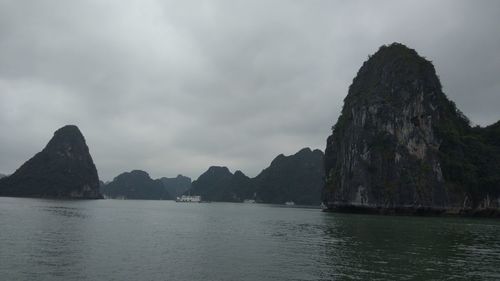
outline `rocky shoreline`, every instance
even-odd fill
[[[450,208],[428,207],[401,206],[395,207],[369,206],[364,206],[346,204],[342,205],[329,205],[322,210],[325,212],[332,212],[343,213],[362,214],[385,215],[419,216],[439,216],[462,217],[475,217],[496,218],[500,218],[500,209],[496,208]]]

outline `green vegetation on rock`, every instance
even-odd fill
[[[499,122],[485,128],[471,127],[469,121],[444,94],[432,63],[419,55],[415,51],[398,42],[381,48],[363,64],[349,89],[341,114],[328,139],[325,154],[325,167],[326,179],[323,194],[324,202],[333,207],[352,206],[378,208],[421,208],[466,210],[480,208],[498,208],[500,192],[500,137]]]

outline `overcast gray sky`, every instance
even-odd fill
[[[381,45],[397,41],[407,44],[434,63],[446,93],[475,124],[486,125],[500,119],[500,1],[234,1],[154,1],[146,0],[132,1],[0,0],[0,173],[11,173],[25,161],[43,148],[56,129],[66,124],[77,124],[85,136],[102,180],[109,180],[121,172],[136,169],[146,170],[154,177],[184,175],[196,178],[211,165],[226,165],[233,171],[239,169],[253,177],[279,153],[292,154],[304,147],[324,149],[325,140],[338,116],[349,85],[363,61]]]

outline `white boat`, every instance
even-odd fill
[[[246,199],[242,202],[245,203],[255,203],[257,202],[253,199]]]
[[[200,203],[201,201],[201,196],[200,196],[182,195],[181,197],[177,197],[176,200],[176,202],[181,202],[196,203]]]
[[[292,201],[287,201],[286,203],[285,201],[285,205],[290,206],[292,206],[296,204]]]

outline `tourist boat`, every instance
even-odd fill
[[[176,200],[176,202],[181,202],[196,203],[200,203],[201,201],[201,196],[200,196],[182,195],[181,197],[177,197]]]
[[[287,201],[286,203],[285,201],[285,205],[290,206],[292,206],[296,204],[292,201]]]

